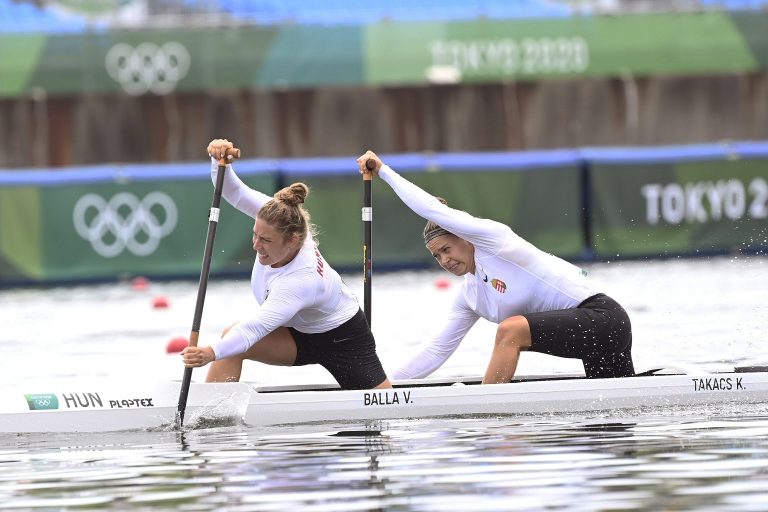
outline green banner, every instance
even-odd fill
[[[40,34],[22,34],[18,35],[0,34],[0,97],[10,96],[10,97],[23,95],[29,92],[36,82],[30,79],[36,68],[42,64],[43,60],[41,56],[47,42],[47,36]]]
[[[463,171],[402,173],[404,177],[431,193],[446,199],[452,207],[464,210],[478,217],[493,219],[508,225],[517,233],[541,249],[563,257],[574,258],[581,256],[584,244],[581,220],[581,208],[579,191],[579,173],[575,166],[571,168],[543,168],[532,171],[488,171],[480,168]],[[335,266],[354,267],[359,264],[362,272],[362,251],[363,229],[361,218],[363,181],[349,176],[324,176],[295,173],[286,175],[286,183],[302,181],[310,185],[312,191],[306,203],[314,222],[319,228],[319,242],[324,257]],[[374,264],[396,266],[421,266],[432,263],[433,259],[424,246],[422,235],[425,221],[408,209],[385,182],[373,180],[373,244]]]
[[[768,245],[768,160],[725,160],[671,163],[623,164],[592,164],[592,179],[593,237],[595,254],[601,258],[671,255],[721,252],[730,250],[747,251]]]
[[[41,280],[44,276],[44,270],[41,249],[42,237],[40,188],[31,186],[0,188],[0,282],[12,280]]]
[[[132,95],[154,94],[161,95],[176,91],[211,90],[232,88],[247,89],[256,83],[259,71],[265,62],[272,41],[277,35],[277,29],[243,29],[233,28],[226,31],[207,29],[193,30],[185,29],[96,33],[83,36],[52,36],[48,42],[28,86],[44,88],[49,94],[122,92]]]
[[[164,95],[176,91],[204,91],[228,89],[242,90],[269,87],[297,87],[362,83],[361,28],[351,27],[343,29],[313,26],[280,27],[246,27],[222,29],[180,29],[102,32],[83,35],[35,36],[0,36],[0,96],[20,96],[42,88],[49,95],[92,93],[115,93]]]
[[[176,91],[239,90],[328,86],[492,82],[502,80],[540,80],[566,77],[664,74],[709,74],[753,71],[768,68],[768,13],[699,12],[507,20],[419,23],[391,22],[357,26],[287,25],[267,27],[187,28],[97,32],[67,35],[0,34],[0,97],[20,97],[44,91],[50,96],[91,93],[166,94]]]
[[[368,29],[366,59],[368,81],[374,83],[410,83],[428,80],[436,82],[484,82],[511,79],[535,79],[573,76],[638,75],[671,73],[682,74],[715,73],[754,70],[766,66],[754,52],[765,48],[768,38],[768,14],[750,14],[751,22],[739,24],[726,12],[708,13],[652,14],[609,17],[605,16],[505,21],[489,20],[472,22],[375,25]]]
[[[121,182],[0,188],[0,282],[112,279],[137,275],[172,277],[188,277],[199,273],[205,242],[212,189],[210,180],[196,180]],[[464,171],[403,173],[407,178],[432,193],[446,198],[451,205],[477,216],[501,221],[543,250],[567,257],[578,258],[583,250],[579,188],[579,174],[576,166],[505,172],[477,169]],[[336,268],[353,270],[362,265],[362,226],[361,213],[362,181],[354,175],[293,172],[279,176],[282,182],[304,181],[312,189],[306,205],[318,230],[318,239],[325,258]],[[383,181],[374,181],[374,257],[376,265],[422,266],[433,261],[420,238],[425,221],[409,210]],[[252,220],[223,201],[211,271],[248,274],[255,258],[251,245]],[[244,178],[250,186],[270,194],[275,190],[276,174]]]
[[[0,189],[0,281],[49,281],[115,278],[142,275],[170,277],[191,276],[199,273],[202,264],[213,188],[210,180],[80,184],[51,187],[16,187]],[[212,272],[249,273],[254,259],[251,243],[253,220],[223,202],[215,240],[215,256],[212,261]],[[265,175],[244,180],[253,186],[270,193],[274,190],[274,176]]]

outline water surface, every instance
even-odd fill
[[[242,425],[175,432],[131,432],[92,434],[15,434],[0,437],[0,508],[12,510],[290,510],[338,512],[368,510],[469,511],[524,510],[768,510],[768,404],[605,412],[586,415],[553,414],[374,422],[341,422],[255,428]],[[179,379],[183,372],[179,356],[164,353],[170,338],[188,335],[197,288],[196,282],[152,283],[147,290],[137,291],[127,283],[92,286],[0,291],[0,343],[4,356],[0,386],[80,379]],[[591,277],[627,308],[633,321],[635,362],[638,370],[664,363],[718,369],[744,363],[768,362],[768,258],[739,256],[733,258],[605,263],[586,265]],[[374,276],[374,333],[386,369],[406,359],[437,327],[460,281],[438,272],[407,272]],[[212,338],[254,306],[247,281],[213,281],[209,284],[200,343]],[[482,375],[492,347],[494,325],[481,321],[436,376]],[[321,368],[273,368],[255,364],[247,365],[244,378],[266,384],[327,382],[331,379]],[[581,372],[580,363],[536,354],[523,354],[518,374]],[[152,300],[161,295],[169,300],[170,308],[153,309]],[[362,298],[359,274],[344,278]],[[444,277],[450,280],[447,290],[436,285]],[[194,380],[204,380],[204,370],[195,370]]]

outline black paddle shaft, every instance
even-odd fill
[[[190,346],[197,346],[211,263],[216,229],[218,224],[220,204],[226,167],[220,160],[210,213],[205,247],[193,320],[190,338]],[[191,380],[193,368],[185,368],[183,376],[176,418],[176,428],[182,428],[184,417]],[[227,152],[235,157],[239,157],[239,150],[233,148]]]
[[[364,244],[363,248],[364,254],[364,311],[369,327],[372,327],[372,313],[371,309],[372,283],[372,192],[371,194],[372,172],[375,167],[375,162],[372,158],[366,161],[366,168],[369,172],[364,174],[364,188],[362,217],[364,228]]]

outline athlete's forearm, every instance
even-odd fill
[[[271,308],[260,308],[257,314],[253,317],[235,324],[222,338],[211,344],[217,360],[244,353],[275,329],[284,325],[295,313],[276,312]]]
[[[440,202],[437,198],[401,176],[388,166],[384,164],[379,171],[379,176],[391,186],[393,190],[408,207],[418,215],[425,219],[435,223],[452,233],[466,240],[488,247],[491,252],[497,249],[500,242],[508,235],[509,227],[491,220],[474,217],[466,212],[454,209]]]
[[[253,218],[255,218],[262,206],[272,198],[269,196],[251,188],[242,181],[235,173],[232,165],[227,165],[223,186],[222,195],[226,201],[234,207]],[[218,161],[212,158],[211,161],[211,178],[215,185],[218,173]]]
[[[470,310],[464,307],[460,299],[454,304],[446,324],[440,333],[422,350],[413,358],[392,373],[392,379],[416,379],[426,377],[442,366],[449,357],[454,353],[469,330],[477,322],[478,316]]]
[[[246,352],[252,345],[247,339],[244,332],[237,329],[237,325],[228,330],[225,336],[211,344],[210,347],[213,351],[215,355],[215,360],[219,360]]]
[[[431,345],[418,354],[408,362],[393,372],[391,376],[394,380],[411,379],[420,379],[428,376],[440,367],[448,358],[452,352],[445,353],[435,350]]]
[[[270,333],[280,327],[286,326],[295,315],[314,300],[312,289],[307,289],[302,280],[296,276],[284,276],[274,282],[269,296],[259,307],[253,316],[236,324],[222,338],[211,344],[217,360],[246,352],[250,348]]]
[[[401,176],[387,165],[383,165],[379,171],[379,175],[393,190],[398,196],[410,209],[423,218],[437,223],[442,226],[451,223],[451,213],[449,208],[441,203],[437,198]]]

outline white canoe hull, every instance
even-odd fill
[[[391,390],[345,391],[302,391],[287,396],[283,393],[257,393],[253,395],[245,417],[245,422],[252,425],[317,421],[415,418],[467,415],[496,415],[588,412],[649,407],[686,406],[729,403],[768,403],[768,373],[730,373],[724,374],[681,375],[625,378],[621,379],[589,379],[537,380],[498,385],[460,385],[413,387],[401,387]]]
[[[317,390],[281,388],[258,388],[247,383],[191,384],[184,423],[190,425],[201,419],[229,419],[255,426],[327,421],[351,421],[469,415],[498,415],[544,413],[574,413],[649,407],[712,405],[727,403],[768,403],[768,371],[704,374],[660,375],[615,379],[533,379],[498,385],[446,385],[444,381],[409,381],[391,390]],[[167,428],[174,424],[180,388],[179,382],[160,382],[149,385],[100,383],[66,389],[4,390],[0,399],[0,433],[39,432],[93,432]]]

